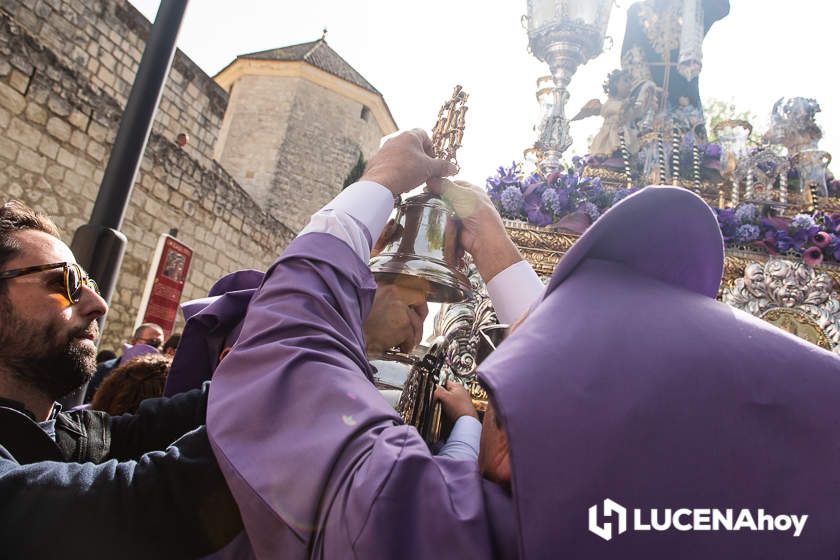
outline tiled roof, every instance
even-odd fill
[[[375,88],[360,74],[328,45],[324,39],[295,45],[240,55],[236,58],[247,59],[272,60],[281,61],[305,61],[320,69],[374,93],[381,95],[379,91]]]

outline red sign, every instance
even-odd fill
[[[165,337],[169,336],[175,321],[191,260],[194,251],[168,234],[163,234],[160,238],[155,253],[152,266],[149,271],[135,327],[145,323],[156,323],[162,327]]]

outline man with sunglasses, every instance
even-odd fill
[[[95,370],[97,319],[109,310],[95,284],[76,263],[71,250],[59,238],[53,222],[20,203],[13,202],[0,207],[0,520],[0,551],[8,558],[95,557],[199,557],[222,548],[241,530],[241,520],[214,458],[203,426],[206,407],[206,387],[168,399],[145,400],[137,414],[115,417],[89,410],[63,412],[55,402],[87,381]]]

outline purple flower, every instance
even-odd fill
[[[542,177],[537,173],[533,173],[522,181],[522,185],[523,189],[535,184],[543,183]]]
[[[831,242],[831,237],[825,232],[820,231],[812,237],[812,240],[815,245],[821,249],[827,247]]]
[[[832,242],[829,251],[832,251],[833,253],[834,260],[840,261],[840,236],[832,234],[831,235]]]
[[[804,241],[800,241],[790,236],[789,233],[781,230],[779,230],[772,232],[775,242],[775,246],[778,251],[783,253],[793,249],[797,251],[801,251]],[[772,233],[768,231],[765,235],[765,239],[767,239],[767,235]]]
[[[638,189],[632,188],[630,189],[621,189],[614,192],[611,203],[613,206],[628,196],[638,191]]]
[[[547,186],[548,185],[556,188],[562,186],[564,177],[562,173],[558,172],[552,172],[546,179]]]
[[[496,175],[487,179],[486,183],[488,192],[491,193],[496,193],[497,195],[508,186],[518,185],[520,180],[520,173],[519,166],[514,162],[508,169],[503,166],[499,167]]]
[[[599,182],[587,181],[587,183],[581,185],[581,189],[586,199],[595,204],[599,209],[603,210],[608,208],[612,205],[613,193],[605,189]]]
[[[791,219],[790,226],[791,230],[803,231],[807,231],[816,226],[815,222],[812,216],[805,214],[797,214]]]
[[[542,193],[542,207],[548,212],[553,215],[560,215],[568,201],[568,195],[564,192],[561,198],[561,191],[549,188]]]
[[[529,223],[541,227],[549,225],[553,220],[552,216],[550,213],[543,211],[540,207],[536,206],[537,207],[532,207],[527,210],[527,218]]]
[[[578,206],[578,210],[581,211],[587,215],[593,223],[600,217],[600,211],[598,207],[593,203],[589,201],[584,201]]]
[[[517,218],[521,216],[524,204],[524,196],[518,186],[509,186],[501,193],[500,202],[504,216],[510,218]]]
[[[760,230],[758,226],[751,224],[742,224],[737,229],[734,238],[736,243],[740,245],[747,245],[759,239],[760,235]]]
[[[821,264],[823,260],[823,255],[822,250],[818,247],[812,246],[805,250],[803,254],[803,259],[806,265],[812,267],[817,266]]]
[[[735,217],[734,210],[726,208],[728,209],[718,209],[717,216],[719,224],[724,240],[727,241],[731,240],[735,235],[738,225],[737,221]]]
[[[830,233],[840,234],[840,214],[835,213],[828,215],[822,215],[822,221],[825,227],[825,230]]]
[[[734,216],[739,224],[757,224],[760,218],[760,215],[757,207],[754,204],[746,203],[738,207],[735,211]]]

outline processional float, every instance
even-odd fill
[[[718,298],[826,349],[840,354],[840,184],[827,173],[831,156],[817,146],[822,134],[814,119],[820,108],[816,100],[800,97],[782,98],[773,106],[768,133],[755,139],[752,124],[739,118],[707,124],[697,86],[702,64],[702,41],[711,24],[729,14],[729,0],[640,0],[629,7],[620,68],[612,72],[605,83],[606,101],[593,100],[570,120],[565,113],[571,80],[577,68],[602,52],[613,1],[609,0],[528,0],[526,19],[530,53],[548,65],[552,75],[537,80],[537,99],[543,111],[534,145],[523,154],[535,171],[525,174],[517,164],[488,179],[487,190],[505,220],[506,229],[524,256],[544,280],[589,224],[614,203],[645,185],[668,184],[690,189],[703,198],[716,213],[728,249]],[[436,341],[424,358],[400,356],[404,367],[399,375],[388,374],[391,360],[378,363],[380,386],[403,391],[397,405],[405,420],[419,427],[429,444],[442,436],[439,411],[435,412],[431,397],[435,386],[452,377],[468,388],[479,411],[486,406],[486,396],[476,381],[476,365],[503,333],[476,268],[468,261],[456,264],[444,248],[457,237],[457,221],[435,201],[425,212],[448,217],[424,222],[419,216],[408,218],[413,203],[411,198],[401,205],[399,227],[409,232],[389,247],[393,263],[405,263],[418,246],[424,259],[434,246],[444,252],[431,258],[436,266],[403,266],[410,275],[425,267],[435,272],[424,276],[432,300],[444,302],[435,322]],[[605,120],[587,155],[564,164],[563,156],[572,143],[569,123],[597,114]],[[458,146],[463,135],[463,119],[447,119],[462,126],[457,133],[441,127],[440,117],[435,132],[455,135]],[[446,263],[445,290],[434,287],[440,276],[437,265]],[[460,91],[440,112],[445,117]],[[427,204],[426,195],[419,195],[417,203]]]

